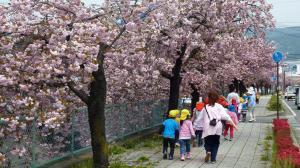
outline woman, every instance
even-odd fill
[[[203,109],[201,113],[201,117],[204,124],[203,127],[203,131],[202,138],[204,138],[204,141],[205,145],[204,145],[206,152],[205,162],[209,162],[210,159],[211,163],[216,163],[216,157],[220,142],[220,136],[222,133],[222,125],[221,120],[225,120],[227,121],[237,130],[236,126],[233,122],[230,117],[226,112],[226,111],[223,107],[223,106],[217,103],[219,96],[217,92],[215,91],[210,91],[208,94],[208,103]]]

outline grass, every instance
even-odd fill
[[[270,157],[269,159],[268,155],[262,155],[260,158],[261,161],[270,161]]]
[[[123,162],[119,160],[115,161],[114,161],[111,163],[110,164],[109,168],[130,168],[133,166],[130,166]]]
[[[272,95],[271,98],[268,103],[267,108],[268,110],[272,111],[276,111],[277,109],[277,96],[276,95]],[[280,101],[279,102],[279,111],[282,111],[283,109],[283,107]]]
[[[137,162],[141,163],[150,161],[149,157],[145,156],[140,156],[137,160]]]
[[[273,138],[272,134],[270,134],[266,136],[265,139],[266,140],[272,140]]]
[[[129,165],[126,163],[118,159],[110,162],[109,168],[149,168],[153,167],[152,163],[151,163],[149,158],[145,156],[141,156],[141,157],[137,159],[137,163],[138,161],[139,165]],[[92,158],[85,160],[79,163],[73,165],[69,168],[93,168],[93,162]],[[144,163],[146,164],[143,164]]]
[[[93,162],[92,158],[88,158],[90,159],[87,159],[81,162],[74,164],[71,166],[69,167],[72,168],[93,168]]]
[[[260,160],[263,161],[270,161],[272,157],[270,154],[271,148],[271,143],[273,139],[273,135],[271,131],[271,128],[269,127],[265,128],[267,129],[267,133],[265,138],[264,139],[262,145],[263,143],[263,147],[264,153],[261,155]]]
[[[143,147],[146,148],[151,148],[160,147],[162,145],[162,141],[160,136],[156,135],[153,135],[153,136],[146,138],[139,138],[125,141],[125,142],[120,145],[126,149],[135,149]]]
[[[133,150],[137,150],[141,148],[149,148],[153,149],[154,148],[160,147],[162,146],[162,142],[161,137],[157,135],[154,135],[149,137],[143,138],[138,138],[134,139],[126,140],[122,143],[118,144],[111,144],[109,147],[109,152],[110,156],[117,156],[115,157],[110,157],[110,160],[111,159],[109,168],[151,168],[153,167],[153,163],[151,162],[149,157],[143,155],[139,157],[136,161],[132,161],[134,165],[129,165],[120,159],[120,155]],[[93,163],[92,158],[89,158],[73,165],[69,167],[72,168],[93,168]]]
[[[124,147],[117,144],[113,144],[115,145],[110,145],[109,148],[109,154],[112,155],[118,155],[126,152],[126,148],[124,148]]]

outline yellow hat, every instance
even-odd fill
[[[175,118],[173,117],[175,117],[179,114],[179,110],[171,110],[169,113],[169,117]]]
[[[245,101],[241,96],[240,99],[240,103],[244,103]]]
[[[189,110],[185,109],[184,108],[181,112],[180,120],[186,120],[187,116],[191,115],[190,114]]]

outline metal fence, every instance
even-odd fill
[[[48,164],[72,155],[78,152],[91,149],[90,142],[91,141],[86,108],[82,108],[73,113],[66,122],[59,127],[55,128],[50,128],[35,122],[35,120],[22,130],[22,133],[17,131],[8,136],[0,138],[0,152],[6,154],[6,160],[1,166],[6,168],[31,167],[38,167],[42,165]],[[166,100],[155,100],[136,103],[132,103],[113,105],[108,105],[105,110],[106,120],[106,132],[108,141],[110,142],[144,130],[158,126],[162,123],[164,113],[167,109],[168,104]],[[4,123],[0,123],[1,127],[8,126]],[[20,152],[23,156],[19,156]],[[13,153],[18,153],[17,155]]]

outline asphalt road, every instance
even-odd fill
[[[285,100],[285,101],[294,112],[295,112],[296,116],[295,117],[299,124],[300,122],[300,110],[298,110],[296,105],[295,104],[295,100],[293,99],[288,100],[290,101]]]

